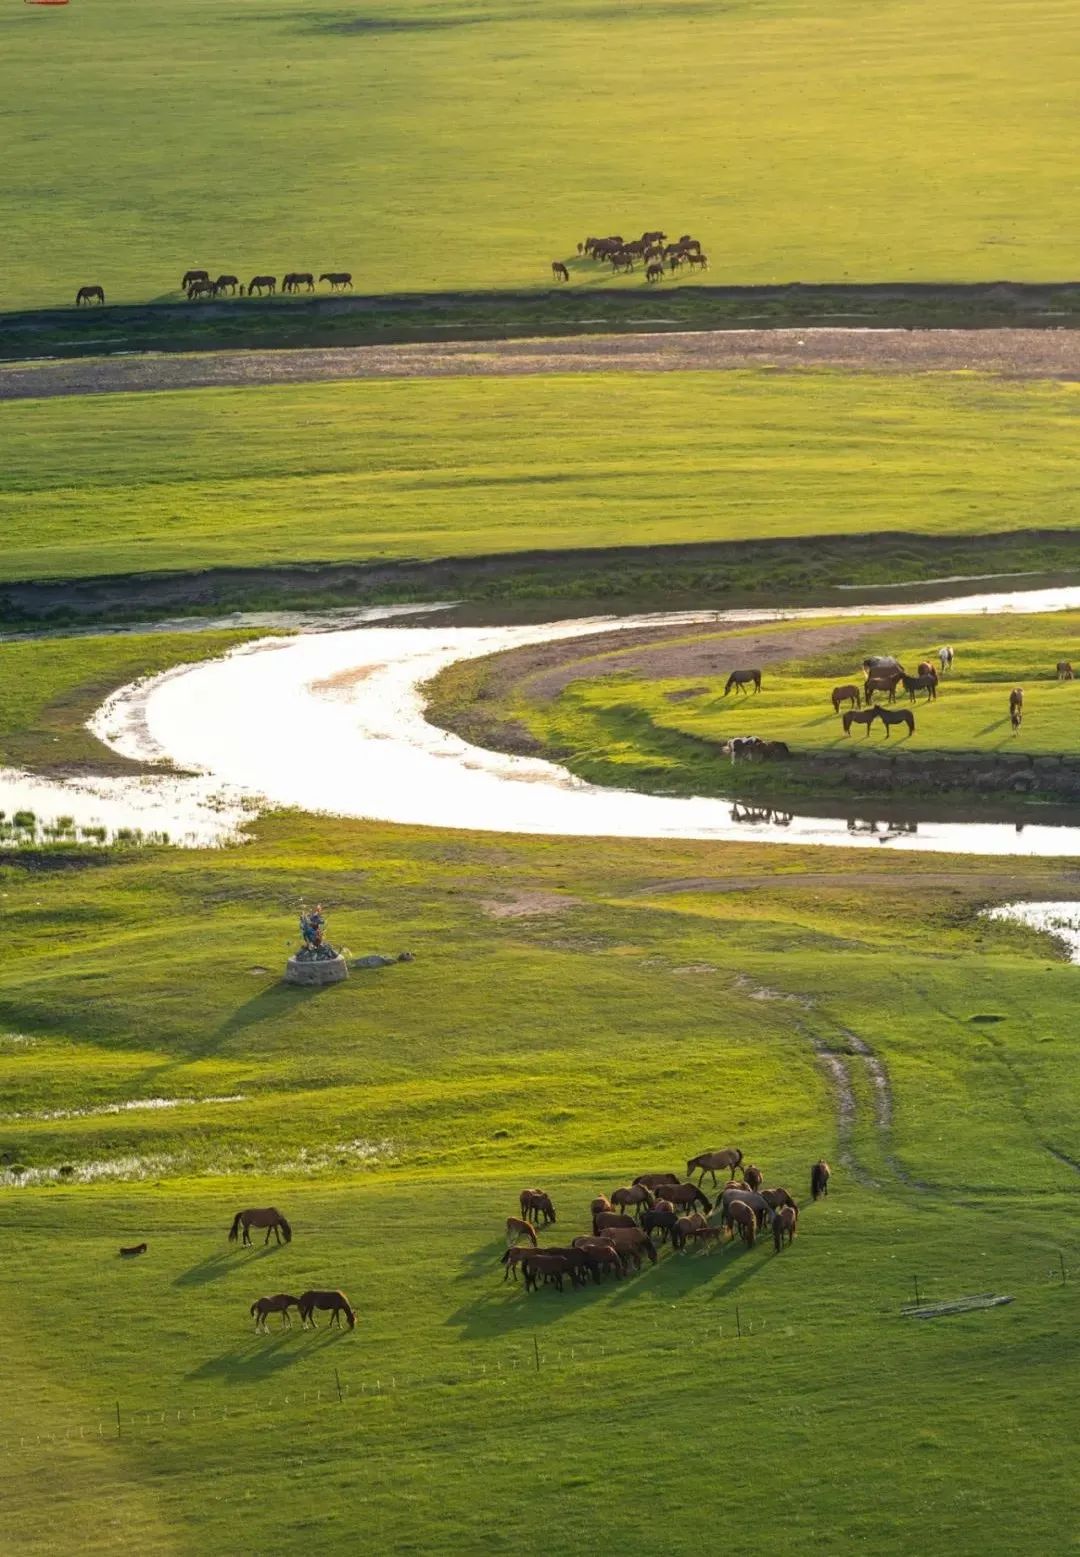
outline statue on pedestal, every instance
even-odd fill
[[[317,904],[311,911],[302,904],[299,920],[302,942],[301,948],[289,958],[285,976],[287,982],[307,985],[316,985],[336,982],[348,978],[348,966],[344,955],[325,939],[325,915],[321,904]]]

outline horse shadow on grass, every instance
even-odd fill
[[[242,1252],[242,1245],[240,1250],[231,1247],[211,1254],[175,1278],[172,1285],[181,1287],[202,1285],[218,1279],[237,1268],[237,1254]],[[269,1255],[277,1250],[278,1246],[272,1241],[269,1245],[251,1249],[245,1262],[246,1266]]]
[[[291,1329],[273,1329],[269,1336],[250,1335],[247,1341],[206,1360],[187,1374],[187,1378],[215,1378],[227,1383],[240,1384],[273,1377],[297,1362],[321,1353],[337,1339],[348,1335],[349,1331],[321,1327],[317,1332],[303,1331],[295,1319]]]
[[[497,1272],[500,1268],[499,1262],[507,1247],[504,1238],[495,1238],[485,1245],[470,1251],[464,1258],[461,1271],[454,1279],[459,1282],[473,1280],[478,1274],[482,1274],[486,1271]]]

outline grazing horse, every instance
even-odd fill
[[[128,1258],[139,1256],[147,1252],[148,1244],[144,1242],[134,1246],[121,1246],[119,1253],[121,1257]]]
[[[554,280],[560,281],[569,282],[570,278],[568,267],[562,262],[555,261],[550,264]]]
[[[664,1198],[676,1208],[687,1208],[699,1204],[707,1216],[712,1210],[712,1203],[699,1186],[692,1183],[685,1183],[680,1185],[668,1186],[664,1192]]]
[[[762,1197],[774,1212],[782,1206],[791,1206],[798,1212],[798,1206],[788,1191],[783,1186],[767,1189],[762,1189],[760,1193]]]
[[[742,1186],[732,1190],[725,1190],[721,1197],[720,1205],[724,1213],[734,1202],[741,1202],[749,1207],[753,1212],[759,1229],[768,1223],[772,1215],[772,1206],[761,1194],[746,1187]]]
[[[639,1216],[643,1209],[648,1209],[652,1205],[654,1197],[651,1191],[643,1185],[635,1185],[616,1189],[610,1197],[612,1207],[625,1212],[628,1208],[637,1207]]]
[[[681,1182],[678,1176],[673,1173],[655,1172],[638,1175],[632,1182],[637,1185],[643,1185],[653,1191],[660,1189],[667,1185],[673,1185]]]
[[[574,1261],[567,1254],[553,1250],[543,1250],[534,1253],[530,1252],[526,1260],[522,1262],[525,1291],[535,1290],[539,1283],[538,1278],[543,1275],[545,1283],[552,1282],[560,1293],[564,1290],[563,1277],[569,1275],[574,1286],[580,1284]]]
[[[861,692],[856,684],[844,684],[833,688],[831,697],[834,713],[839,713],[842,703],[851,702],[856,710],[861,707]]]
[[[202,297],[214,298],[217,294],[216,283],[207,279],[193,282],[189,285],[186,295],[189,301]]]
[[[612,1211],[613,1207],[611,1202],[604,1194],[593,1198],[590,1204],[590,1215],[594,1217],[599,1214]]]
[[[643,1212],[640,1222],[641,1229],[649,1235],[658,1234],[660,1241],[664,1241],[674,1230],[680,1219],[669,1202],[662,1202]]]
[[[353,281],[352,274],[347,272],[339,273],[322,273],[319,278],[320,283],[324,281],[329,283],[332,290],[344,290],[352,288]]]
[[[76,307],[96,302],[104,305],[105,299],[103,288],[96,285],[89,285],[79,287],[76,297]]]
[[[744,1184],[754,1192],[758,1191],[763,1181],[763,1175],[760,1169],[754,1165],[747,1165],[742,1170]]]
[[[500,1258],[500,1263],[505,1267],[504,1282],[512,1276],[516,1282],[518,1268],[533,1251],[531,1246],[515,1245],[510,1246]]]
[[[626,1229],[633,1229],[638,1225],[636,1219],[629,1213],[611,1211],[596,1213],[593,1218],[593,1235],[597,1236],[601,1233],[617,1228]]]
[[[693,252],[688,252],[687,259],[690,266],[704,270],[709,269],[709,263],[707,255],[699,251]]]
[[[557,1222],[553,1204],[548,1194],[538,1189],[527,1189],[522,1191],[519,1197],[519,1206],[521,1217],[527,1220],[532,1220],[542,1215],[545,1224]]]
[[[678,1217],[671,1231],[671,1240],[673,1249],[680,1251],[684,1250],[688,1239],[693,1236],[702,1228],[708,1225],[706,1219],[701,1213],[694,1212],[689,1214]]]
[[[584,1255],[595,1281],[599,1281],[601,1273],[609,1270],[617,1279],[624,1274],[623,1262],[613,1242],[606,1238],[581,1236],[574,1239],[571,1247]]]
[[[935,667],[927,659],[919,662],[916,673],[920,676],[933,676],[937,678],[938,673]]]
[[[1023,712],[1024,694],[1022,688],[1016,687],[1010,692],[1009,701],[1009,715],[1014,736],[1018,735],[1023,719]]]
[[[864,739],[869,736],[870,727],[879,716],[879,709],[873,705],[861,710],[849,710],[844,712],[842,716],[842,722],[845,735],[850,736],[853,724],[864,725]]]
[[[784,1245],[785,1237],[789,1246],[797,1232],[798,1213],[791,1205],[785,1205],[778,1210],[774,1216],[772,1226],[775,1252],[779,1253]]]
[[[913,714],[907,709],[892,710],[880,707],[876,709],[877,716],[885,727],[886,738],[889,738],[890,727],[895,725],[906,724],[910,738],[915,732],[915,720]]]
[[[758,1230],[758,1220],[752,1207],[742,1200],[733,1200],[724,1208],[722,1225],[727,1229],[737,1233],[749,1248],[754,1246]]]
[[[291,1243],[292,1233],[291,1228],[285,1217],[276,1208],[263,1208],[261,1209],[249,1209],[237,1212],[228,1235],[229,1242],[237,1241],[238,1230],[242,1228],[244,1245],[251,1245],[250,1227],[266,1228],[265,1247],[272,1232],[279,1246],[283,1235],[286,1243]]]
[[[271,1296],[264,1296],[258,1299],[252,1304],[249,1313],[256,1318],[255,1333],[269,1334],[266,1320],[270,1313],[279,1312],[282,1317],[281,1329],[291,1328],[291,1320],[288,1310],[293,1307],[300,1308],[300,1300],[290,1294],[278,1294]]]
[[[734,1148],[703,1153],[689,1160],[686,1169],[687,1178],[691,1179],[695,1170],[700,1172],[699,1184],[703,1184],[705,1174],[710,1173],[714,1186],[717,1182],[716,1168],[724,1168],[732,1172],[741,1166],[743,1155],[741,1149]]]
[[[628,1258],[633,1261],[636,1269],[640,1270],[642,1253],[646,1256],[653,1265],[657,1264],[658,1256],[655,1246],[647,1233],[639,1227],[634,1226],[630,1228],[612,1228],[604,1235],[613,1245],[625,1263]]]
[[[341,1329],[341,1316],[343,1312],[350,1329],[355,1328],[356,1316],[343,1292],[336,1290],[308,1290],[297,1300],[303,1328],[318,1328],[314,1315],[315,1310],[331,1311],[331,1317],[328,1328],[336,1324]]]
[[[623,270],[629,273],[634,270],[634,258],[632,253],[625,250],[613,252],[610,257],[610,261],[614,273]]]
[[[309,292],[313,292],[315,288],[313,273],[288,273],[283,280],[282,292],[298,292],[302,287]]]
[[[215,294],[220,295],[227,291],[232,295],[234,295],[239,284],[238,278],[234,275],[220,274],[214,283]]]
[[[726,682],[723,695],[726,697],[734,687],[736,691],[745,693],[748,685],[753,684],[755,693],[760,693],[762,674],[760,668],[749,668],[731,672]]]
[[[928,675],[904,675],[901,679],[904,688],[908,693],[910,703],[915,703],[917,691],[926,691],[927,695],[926,701],[935,700],[937,695],[937,676],[934,672]]]
[[[1058,661],[1056,668],[1056,679],[1059,681],[1070,681],[1074,679],[1073,667],[1069,661]]]
[[[942,674],[953,667],[954,656],[954,652],[951,646],[946,646],[939,647],[938,654]]]
[[[511,1216],[506,1219],[506,1239],[508,1246],[514,1246],[522,1236],[526,1237],[533,1248],[537,1246],[536,1230],[531,1223],[525,1220]]]
[[[269,275],[259,275],[252,278],[248,287],[248,294],[253,295],[267,291],[271,294],[275,293],[277,289],[276,277]]]
[[[904,675],[902,671],[894,672],[869,674],[864,685],[864,700],[868,706],[872,703],[873,697],[876,693],[887,693],[889,703],[895,702],[896,690]]]
[[[664,274],[663,262],[657,261],[647,265],[646,272],[646,280],[650,283],[654,283],[662,281]]]
[[[831,1175],[831,1170],[825,1159],[821,1159],[812,1167],[810,1184],[812,1200],[816,1202],[819,1198],[828,1197],[828,1186]]]
[[[204,269],[189,269],[184,274],[181,284],[180,290],[186,292],[193,283],[200,281],[207,281],[210,279],[208,271]]]

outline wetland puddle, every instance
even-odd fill
[[[90,722],[92,731],[115,751],[146,764],[169,762],[195,775],[55,783],[15,775],[17,798],[0,773],[0,807],[66,816],[78,828],[101,825],[167,833],[171,841],[192,844],[230,841],[253,809],[287,807],[386,822],[459,829],[551,835],[734,840],[970,853],[1080,856],[1080,827],[982,822],[869,822],[855,816],[761,816],[724,799],[656,796],[592,786],[550,762],[482,750],[427,723],[421,686],[451,663],[518,647],[636,628],[703,624],[736,627],[775,621],[1053,611],[1080,607],[1080,586],[911,602],[781,611],[695,611],[526,625],[475,627],[377,625],[308,633],[246,645],[220,660],[178,669],[115,693]]]

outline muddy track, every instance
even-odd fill
[[[807,328],[705,330],[400,344],[199,351],[171,355],[150,351],[122,355],[0,362],[0,400],[325,381],[624,372],[727,371],[750,368],[792,371],[808,369],[910,374],[974,371],[1015,379],[1080,380],[1080,331],[1067,329],[899,329]]]

